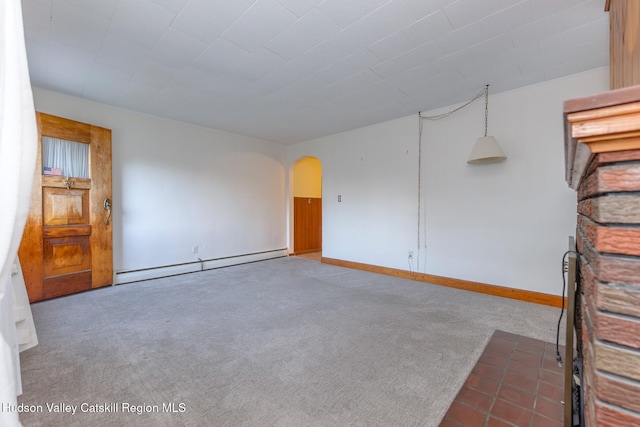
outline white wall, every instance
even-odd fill
[[[39,111],[112,129],[113,165],[113,207],[114,269],[119,272],[196,261],[199,256],[203,260],[286,248],[285,149],[282,145],[128,111],[40,89],[34,88],[35,106]],[[193,254],[191,248],[198,245],[198,254]]]
[[[576,196],[564,181],[562,102],[568,99],[608,90],[608,67],[489,96],[489,134],[496,137],[509,159],[503,163],[486,165],[468,165],[466,161],[474,142],[484,131],[484,102],[480,100],[448,118],[436,122],[424,121],[422,162],[420,247],[418,247],[418,115],[414,115],[302,143],[287,147],[287,164],[291,165],[302,156],[309,155],[320,158],[323,168],[323,256],[407,270],[412,269],[432,274],[552,294],[561,293],[561,256],[567,248],[567,236],[575,234]],[[453,106],[423,113],[429,115],[450,110]],[[412,267],[407,259],[408,251],[415,251]],[[337,202],[338,194],[342,194],[342,203]]]

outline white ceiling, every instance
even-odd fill
[[[609,64],[609,23],[603,0],[109,0],[22,0],[30,78],[35,86],[141,112],[282,143],[294,143],[471,99],[487,83],[491,94]]]

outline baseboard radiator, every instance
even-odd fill
[[[114,285],[159,278],[214,269],[236,265],[284,257],[288,257],[288,249],[280,249],[211,259],[199,260],[191,262],[178,264],[115,272]]]

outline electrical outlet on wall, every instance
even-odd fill
[[[192,247],[192,253],[194,254],[198,254],[198,247],[199,246],[195,245],[193,246]]]
[[[408,259],[413,259],[413,251],[409,250],[411,251],[408,251]]]

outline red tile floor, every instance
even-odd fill
[[[492,427],[496,426],[539,427],[562,427],[563,417],[563,369],[557,365],[555,344],[497,330],[491,338],[479,360],[451,405],[439,427]],[[560,346],[560,353],[564,358],[564,347]]]

